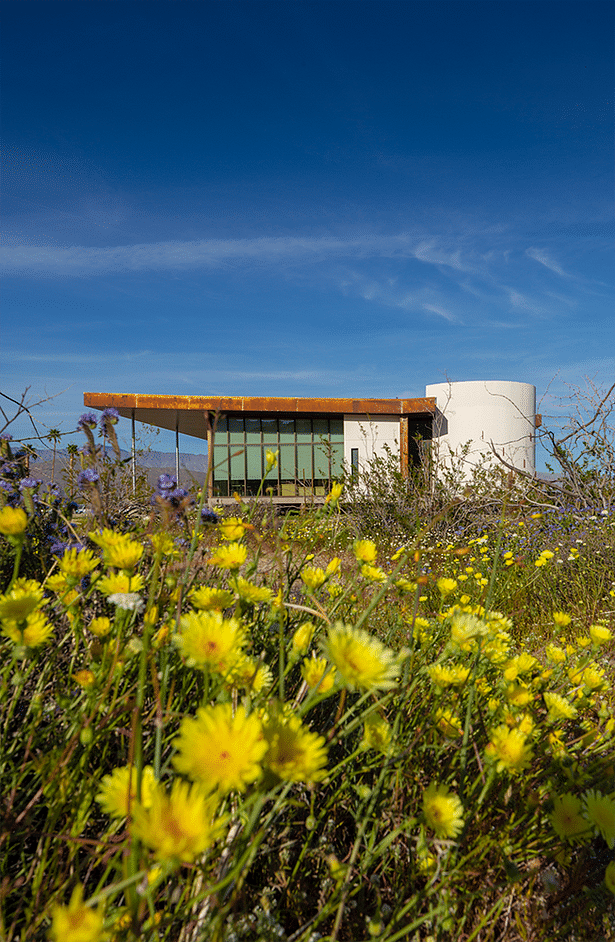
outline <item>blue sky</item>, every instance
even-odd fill
[[[40,428],[74,429],[86,390],[197,395],[422,396],[428,382],[507,378],[535,384],[544,414],[557,414],[568,383],[610,385],[615,375],[615,321],[613,301],[613,5],[609,2],[458,0],[454,2],[250,0],[11,1],[3,4],[4,233],[0,267],[3,276],[2,391],[15,398],[29,385],[31,398],[55,397],[34,413]],[[187,438],[184,450],[199,451],[199,443]],[[162,434],[155,446],[165,449],[173,444]]]

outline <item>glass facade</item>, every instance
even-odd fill
[[[343,417],[283,417],[251,417],[231,415],[221,417],[215,430],[213,488],[214,496],[231,496],[235,491],[243,496],[256,495],[266,467],[266,451],[278,451],[278,465],[268,472],[262,493],[282,497],[301,497],[312,494],[324,496],[333,481],[341,475],[344,456]]]

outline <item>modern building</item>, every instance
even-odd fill
[[[440,468],[456,463],[469,476],[476,465],[501,464],[500,459],[517,469],[533,475],[535,471],[536,428],[541,425],[541,416],[536,414],[536,390],[532,384],[507,381],[468,381],[462,382],[433,384],[426,387],[427,396],[435,398],[437,407],[433,430],[434,447],[433,458]]]
[[[388,451],[398,456],[402,475],[419,462],[421,440],[434,440],[434,446],[442,445],[442,455],[452,455],[457,446],[471,440],[473,461],[493,446],[500,448],[506,459],[531,474],[534,469],[535,388],[523,383],[445,383],[427,388],[427,397],[414,399],[353,399],[165,396],[161,395],[84,393],[84,405],[95,409],[116,408],[121,416],[132,419],[133,441],[136,421],[176,432],[176,467],[179,472],[179,435],[187,435],[207,442],[210,499],[232,499],[232,495],[255,496],[265,474],[263,493],[281,503],[300,503],[307,497],[321,499],[344,470],[360,475],[364,464]],[[267,451],[278,452],[277,465],[268,470]]]

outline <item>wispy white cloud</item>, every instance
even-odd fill
[[[458,249],[453,252],[447,251],[438,246],[436,240],[422,241],[413,251],[414,257],[419,261],[425,262],[429,264],[448,267],[460,272],[467,272],[471,270],[467,264],[462,263],[461,250]]]
[[[35,276],[90,276],[107,273],[159,271],[220,267],[241,263],[279,263],[285,261],[300,261],[307,262],[339,257],[358,258],[407,256],[413,254],[410,236],[402,234],[393,236],[370,236],[346,239],[331,237],[268,237],[249,239],[174,241],[108,247],[7,245],[0,251],[0,266],[5,273]]]
[[[423,308],[428,311],[436,314],[442,317],[448,321],[454,323],[458,321],[458,318],[453,314],[440,305],[431,304],[423,303]]]
[[[3,358],[8,362],[14,362],[56,364],[64,363],[74,365],[109,365],[109,354],[74,354],[62,351],[42,354],[34,354],[22,351],[4,352]],[[114,362],[125,364],[133,360],[151,357],[155,354],[146,350],[127,353],[114,352],[113,356]]]
[[[342,291],[356,295],[364,300],[409,313],[421,314],[425,311],[439,316],[452,323],[456,323],[460,320],[440,299],[439,292],[432,287],[418,286],[412,291],[400,283],[400,279],[387,277],[377,280],[372,277],[368,277],[356,270],[346,269],[338,282]]]
[[[526,250],[526,255],[551,271],[563,277],[570,277],[561,267],[557,262],[552,259],[544,249],[540,249],[531,247]]]
[[[240,264],[277,264],[285,262],[309,263],[338,258],[358,259],[381,258],[414,259],[423,263],[460,272],[471,272],[475,268],[463,257],[461,248],[444,247],[436,238],[426,239],[410,233],[391,235],[362,235],[358,237],[266,237],[250,239],[208,239],[188,241],[170,241],[103,247],[14,244],[5,244],[0,253],[0,268],[5,274],[32,276],[68,276],[87,277],[109,273],[162,271],[225,267]]]

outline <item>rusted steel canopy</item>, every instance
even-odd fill
[[[436,401],[434,397],[414,399],[289,398],[283,397],[215,397],[96,393],[85,392],[84,397],[84,406],[95,409],[116,408],[121,416],[135,419],[153,426],[173,430],[178,429],[181,433],[204,439],[207,435],[206,413],[267,415],[272,414],[348,414],[373,416],[382,415],[417,415],[432,416],[436,410]]]

